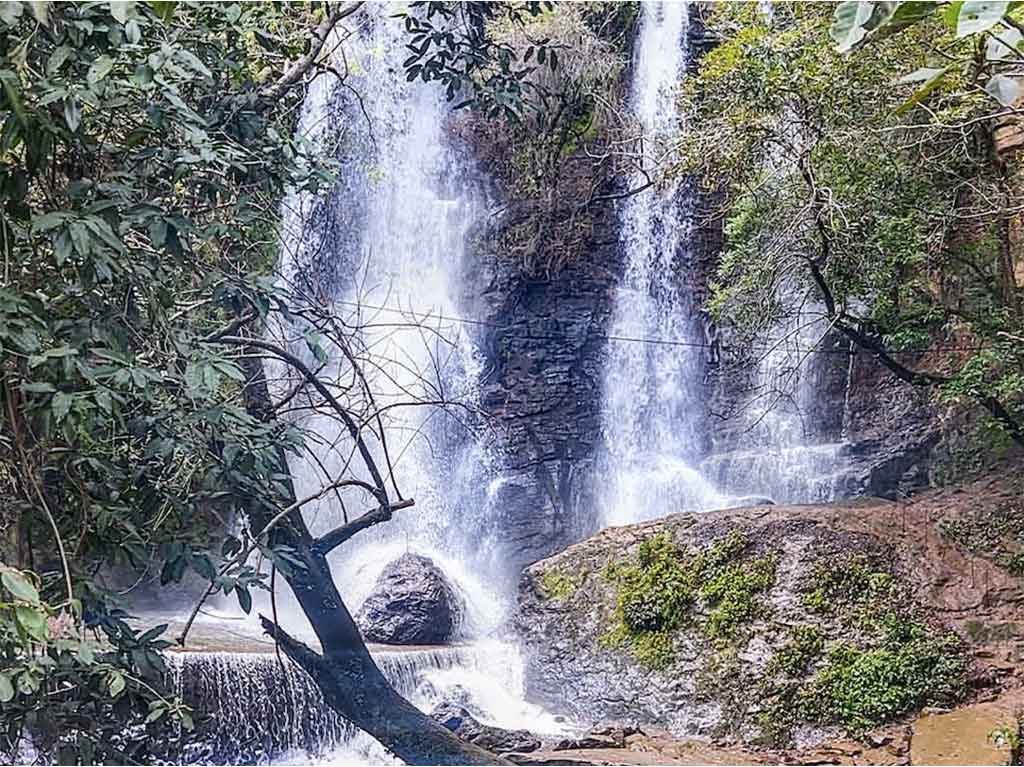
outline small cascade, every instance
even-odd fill
[[[832,500],[841,484],[843,447],[841,423],[823,424],[819,405],[822,390],[829,385],[828,376],[837,372],[831,363],[841,359],[829,353],[843,351],[829,346],[828,323],[821,307],[806,299],[806,290],[790,278],[780,289],[781,319],[772,326],[763,341],[765,346],[757,363],[752,387],[753,395],[737,418],[742,448],[713,454],[702,462],[702,470],[720,487],[734,495],[765,495],[780,503],[825,502]]]
[[[698,306],[687,275],[695,268],[692,242],[694,191],[687,179],[663,178],[654,188],[629,197],[622,208],[622,238],[626,268],[615,298],[604,384],[603,427],[610,476],[603,513],[603,524],[622,524],[662,516],[673,511],[711,508],[722,505],[722,497],[696,468],[703,452],[701,428],[703,367]],[[643,4],[630,93],[630,107],[641,128],[644,169],[630,180],[630,188],[638,188],[664,171],[673,161],[672,141],[681,125],[676,88],[687,71],[689,6],[682,1]]]
[[[381,745],[334,713],[325,703],[315,683],[286,658],[270,653],[219,652],[170,653],[170,673],[177,693],[197,711],[197,729],[178,755],[181,762],[208,764],[249,764],[351,761],[380,764],[396,762]],[[372,648],[374,658],[395,689],[425,712],[444,700],[463,706],[482,722],[499,726],[528,728],[536,732],[558,733],[564,728],[540,709],[525,703],[521,660],[515,647],[504,642],[487,641],[469,645],[428,648]]]

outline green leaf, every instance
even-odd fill
[[[107,682],[108,690],[110,697],[115,697],[121,693],[126,687],[126,682],[124,676],[118,672],[111,672],[108,677]]]
[[[833,15],[833,22],[829,31],[830,35],[836,42],[839,51],[845,52],[851,49],[865,37],[867,31],[864,27],[874,11],[874,3],[855,0],[844,0],[837,5]]]
[[[22,3],[15,0],[8,2],[4,2],[0,3],[0,19],[7,25],[12,26],[17,23],[23,11],[23,7]]]
[[[20,81],[17,75],[9,70],[0,70],[0,82],[3,86],[3,89],[11,108],[19,122],[24,127],[29,127],[28,116],[20,96]]]
[[[927,96],[940,86],[949,70],[949,66],[941,69],[923,68],[902,78],[900,82],[912,82],[919,81],[926,76],[923,85],[917,90],[902,104],[893,113],[898,116],[907,113],[915,106],[922,102]]]
[[[47,62],[46,67],[46,71],[48,75],[53,75],[64,65],[75,49],[68,45],[61,45],[54,50]]]
[[[5,588],[17,599],[35,605],[39,604],[40,600],[38,591],[28,578],[20,572],[12,568],[4,569],[0,576],[0,580]]]
[[[0,673],[0,703],[6,703],[10,701],[14,698],[15,692],[9,673]]]
[[[176,0],[152,0],[149,4],[156,15],[164,22],[169,22],[173,15],[177,4]]]
[[[81,107],[73,97],[69,97],[64,100],[63,108],[63,112],[66,124],[72,133],[76,132],[81,122]]]
[[[1000,21],[1009,9],[1010,2],[993,2],[989,0],[966,0],[960,7],[957,15],[956,36],[963,37],[982,32],[992,27]]]
[[[27,634],[33,639],[39,642],[45,642],[47,637],[47,631],[46,616],[41,610],[29,605],[21,604],[15,605],[15,616],[18,623]]]
[[[69,413],[73,400],[72,395],[59,391],[53,395],[51,403],[51,410],[55,422],[60,423]]]
[[[104,55],[97,58],[92,64],[87,72],[86,79],[90,84],[94,84],[104,79],[109,73],[113,67],[114,61],[110,56]]]
[[[79,645],[77,652],[77,657],[79,661],[85,665],[92,665],[95,661],[95,654],[91,645],[87,643],[83,642]]]
[[[239,604],[245,613],[250,613],[252,606],[252,600],[250,592],[244,587],[240,585],[235,587],[235,592],[239,602]]]
[[[1001,74],[997,74],[990,78],[985,87],[986,92],[998,101],[1004,106],[1013,106],[1018,101],[1020,94],[1020,88],[1018,79]]]
[[[69,216],[67,213],[59,212],[52,212],[41,215],[32,217],[31,230],[34,233],[45,232],[62,225],[68,220]]]
[[[123,24],[135,13],[135,0],[111,0],[110,4],[111,14],[117,21]]]

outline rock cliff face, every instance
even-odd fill
[[[555,199],[523,198],[504,189],[493,196],[505,200],[475,233],[465,303],[467,313],[482,320],[475,332],[484,357],[480,403],[500,432],[499,478],[491,485],[488,501],[498,513],[497,538],[512,572],[596,531],[595,475],[602,447],[602,382],[608,347],[606,336],[623,267],[619,201],[609,200],[581,211],[579,205],[594,189],[611,198],[624,191],[622,176],[582,155],[567,157]],[[866,353],[852,353],[848,341],[838,336],[827,338],[804,374],[811,377],[815,397],[801,404],[802,452],[796,460],[767,456],[763,445],[751,439],[748,405],[757,373],[757,352],[711,326],[704,315],[709,346],[700,382],[707,411],[695,417],[704,424],[701,472],[730,495],[768,495],[779,501],[843,499],[870,495],[897,500],[934,482],[937,462],[944,459],[942,415],[923,392],[898,381]],[[695,254],[692,267],[678,276],[694,294],[694,305],[704,305],[723,245],[719,194],[701,190],[696,201],[691,251]],[[468,123],[459,128],[492,178],[506,178],[514,165],[508,147],[496,149],[481,126]],[[695,12],[690,27],[692,67],[713,43]],[[573,228],[574,254],[565,253],[564,240],[553,232]]]
[[[1022,480],[991,479],[957,490],[924,493],[912,504],[867,500],[824,506],[770,507],[672,516],[647,524],[609,529],[527,569],[521,583],[517,628],[528,653],[528,692],[550,706],[582,721],[625,720],[666,728],[674,734],[778,745],[815,742],[844,729],[858,734],[931,705],[949,706],[1022,683],[1014,658],[1024,633],[1024,571],[1019,562],[1024,536],[1011,521],[1021,512]]]
[[[482,236],[477,259],[476,296],[469,298],[477,313],[489,323],[481,335],[487,361],[481,384],[481,404],[501,429],[504,446],[503,475],[491,489],[492,501],[500,511],[501,536],[514,563],[520,566],[549,554],[593,531],[589,517],[589,473],[600,436],[601,380],[606,331],[620,256],[614,212],[606,207],[595,212],[585,259],[576,260],[552,273],[535,273],[500,247],[504,234],[536,211],[529,203],[509,206],[495,216]]]

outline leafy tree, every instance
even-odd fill
[[[161,628],[139,633],[126,622],[104,573],[157,566],[163,584],[181,580],[189,571],[249,604],[249,592],[266,578],[243,561],[218,573],[220,530],[251,494],[275,500],[280,494],[278,447],[299,440],[287,423],[262,421],[244,408],[241,348],[213,343],[218,332],[267,315],[275,300],[268,272],[276,255],[275,211],[284,186],[316,185],[328,174],[307,161],[291,129],[300,91],[269,92],[286,76],[317,13],[308,5],[118,3],[9,3],[0,12],[0,247],[3,257],[0,290],[0,480],[3,484],[2,520],[16,567],[4,569],[4,585],[37,582],[3,607],[1,686],[6,751],[28,731],[42,749],[77,747],[88,761],[136,758],[147,736],[109,738],[141,712],[151,727],[166,715],[187,713],[164,693]],[[112,649],[101,653],[83,637],[100,633]]]
[[[958,61],[973,56],[977,41],[927,14],[898,34],[883,34],[864,19],[867,10],[858,10],[861,38],[841,25],[851,8],[826,5],[780,5],[771,26],[743,6],[716,6],[708,20],[723,42],[707,56],[689,88],[689,167],[721,182],[728,201],[726,216],[727,249],[719,269],[711,306],[719,318],[755,336],[781,319],[812,307],[829,326],[869,353],[903,381],[932,390],[938,397],[976,402],[986,409],[1002,433],[1024,445],[1020,422],[1024,392],[1021,289],[1008,231],[1022,200],[994,152],[992,130],[999,106],[985,90],[986,70],[951,67],[922,93],[917,81],[894,84],[894,72],[924,68],[936,56]],[[921,4],[864,3],[879,12]],[[901,25],[907,17],[893,11],[891,24]],[[838,51],[829,28],[848,50]]]

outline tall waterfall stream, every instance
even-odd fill
[[[361,103],[329,73],[317,76],[310,87],[300,125],[313,151],[335,155],[341,168],[336,188],[325,198],[297,192],[285,201],[280,277],[290,288],[329,304],[342,322],[359,328],[358,344],[386,364],[367,370],[384,415],[396,484],[416,505],[341,547],[331,559],[336,579],[350,609],[357,610],[385,565],[407,550],[431,557],[465,597],[468,615],[459,645],[430,649],[375,649],[374,655],[397,689],[426,711],[442,700],[458,701],[484,722],[551,733],[566,726],[525,700],[522,660],[505,634],[515,584],[487,581],[502,548],[493,538],[487,487],[496,480],[487,441],[476,435],[464,410],[415,406],[415,402],[439,399],[474,406],[482,355],[457,321],[465,275],[467,230],[488,210],[475,167],[445,128],[452,115],[439,88],[406,81],[401,64],[404,46],[401,27],[382,4],[371,11],[356,41],[346,41],[353,88],[361,93]],[[773,449],[743,455],[708,456],[701,435],[703,356],[699,299],[688,288],[687,273],[695,268],[692,240],[696,191],[686,178],[673,178],[625,201],[620,210],[624,271],[615,299],[609,334],[619,338],[654,338],[671,343],[609,343],[603,383],[604,434],[609,471],[603,473],[603,507],[594,511],[602,525],[631,523],[676,511],[722,508],[738,495],[758,492],[789,501],[828,496],[827,480],[809,489],[800,477],[831,475],[837,446],[807,446],[789,414],[766,417],[760,430],[769,435]],[[172,669],[181,693],[204,701],[218,716],[206,742],[190,759],[202,761],[390,761],[381,746],[342,721],[323,705],[314,683],[270,653],[217,652],[176,654]],[[634,56],[628,102],[643,133],[643,159],[651,173],[672,162],[673,149],[667,138],[681,126],[675,91],[691,63],[688,5],[682,1],[643,4]],[[301,498],[343,472],[353,445],[335,420],[314,410],[299,417],[309,449],[290,463]],[[323,497],[307,514],[314,535],[337,525],[346,511],[362,511],[366,500],[347,490]],[[308,634],[302,614],[283,588],[277,606],[286,629]],[[328,347],[325,374],[347,375],[342,350]],[[314,362],[300,328],[293,330],[295,352]],[[765,359],[760,377],[779,375],[779,355]]]

